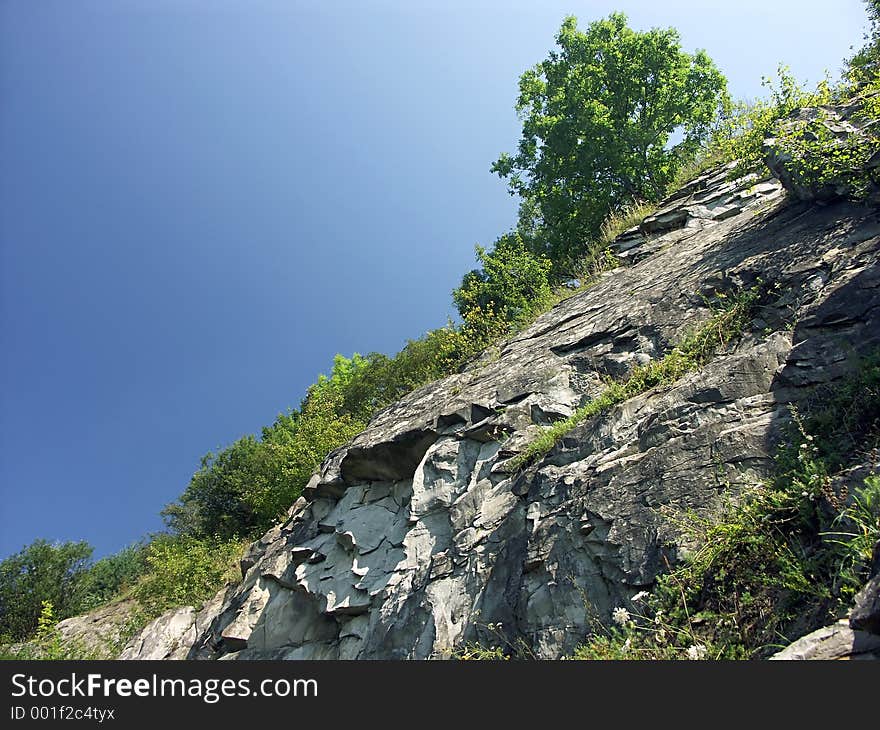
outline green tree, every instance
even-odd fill
[[[865,0],[869,21],[869,26],[864,35],[865,45],[846,61],[845,76],[850,85],[857,90],[865,84],[876,84],[880,65],[880,0]]]
[[[641,33],[628,28],[626,16],[618,12],[593,23],[584,32],[578,31],[576,18],[567,16],[556,39],[559,49],[551,51],[548,58],[520,76],[517,110],[524,124],[516,155],[502,154],[491,169],[509,182],[510,192],[522,198],[521,229],[536,232],[526,240],[534,252],[549,255],[558,274],[563,274],[565,265],[578,256],[612,210],[637,200],[660,200],[680,166],[690,159],[705,139],[718,112],[727,106],[726,80],[703,50],[690,55],[681,49],[679,35],[675,29],[654,29]],[[670,145],[674,135],[680,140]]]
[[[549,281],[551,262],[544,256],[537,256],[528,251],[520,233],[511,233],[502,236],[497,240],[492,250],[488,252],[480,246],[476,246],[476,255],[481,265],[480,269],[470,271],[463,278],[461,286],[453,292],[453,298],[460,314],[466,323],[473,318],[473,313],[478,310],[494,312],[509,324],[517,324],[527,319],[552,296]]]
[[[17,641],[27,639],[37,630],[43,603],[47,601],[52,604],[56,619],[60,620],[79,613],[82,603],[82,585],[93,549],[87,542],[74,542],[52,543],[39,538],[21,551],[0,562],[0,636]]]
[[[144,611],[147,618],[153,617],[172,607],[187,605],[199,606],[219,589],[225,580],[233,580],[240,577],[237,562],[245,546],[240,540],[206,537],[172,536],[168,534],[156,536],[146,549],[145,558],[148,568],[133,590],[133,594]]]

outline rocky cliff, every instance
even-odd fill
[[[559,303],[529,327],[461,372],[422,388],[375,416],[366,431],[328,457],[285,521],[254,543],[242,563],[243,581],[227,588],[200,611],[188,606],[160,617],[129,644],[122,658],[326,659],[440,658],[473,640],[505,641],[546,659],[566,655],[590,633],[590,615],[609,616],[614,607],[625,606],[689,545],[663,513],[665,507],[711,513],[722,499],[767,475],[792,404],[846,375],[856,356],[880,348],[880,215],[875,207],[842,202],[804,202],[786,193],[776,176],[729,181],[725,168],[694,180],[613,245],[624,265],[603,275],[595,285]],[[710,301],[760,282],[771,292],[741,338],[728,344],[707,365],[671,384],[638,395],[575,428],[544,458],[525,469],[512,468],[511,460],[538,434],[599,393],[609,378],[622,379],[636,366],[663,356],[676,342],[711,316]]]

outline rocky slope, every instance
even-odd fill
[[[614,245],[625,265],[604,275],[596,285],[558,304],[523,332],[460,373],[420,389],[377,415],[363,433],[328,457],[284,522],[253,545],[242,563],[243,582],[227,588],[199,612],[188,606],[160,617],[127,646],[122,658],[325,659],[441,658],[470,641],[506,642],[546,659],[567,654],[588,635],[592,614],[604,617],[644,588],[688,546],[660,508],[714,509],[721,498],[767,475],[791,404],[845,375],[858,355],[880,347],[880,217],[876,208],[841,202],[819,205],[787,195],[776,177],[729,182],[723,169],[691,182],[638,227],[620,236]],[[712,297],[754,285],[760,278],[775,292],[743,336],[701,369],[668,386],[644,393],[577,427],[542,461],[520,472],[508,463],[538,433],[601,391],[606,378],[623,378],[636,365],[658,357],[709,316]]]

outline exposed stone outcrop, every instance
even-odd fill
[[[130,599],[111,602],[88,613],[63,620],[56,625],[59,635],[66,645],[77,648],[80,653],[91,658],[102,659],[114,658],[126,633],[126,628],[131,616],[134,604]]]
[[[670,245],[682,244],[713,224],[748,211],[756,212],[783,194],[783,186],[768,172],[762,175],[755,173],[730,181],[727,177],[736,164],[732,163],[704,173],[684,186],[673,195],[653,214],[647,217],[638,225],[620,235],[613,243],[614,252],[621,260],[631,263],[644,258]]]
[[[849,624],[851,628],[880,635],[880,540],[873,547],[872,563],[870,579],[860,592],[856,595],[850,617]]]
[[[414,392],[377,415],[362,434],[327,458],[285,521],[254,544],[242,562],[243,579],[199,612],[187,608],[162,616],[126,649],[124,658],[441,658],[467,642],[482,639],[525,647],[537,657],[557,657],[570,652],[589,634],[592,615],[608,617],[614,606],[625,606],[689,545],[661,509],[713,510],[720,498],[768,474],[777,440],[789,417],[789,404],[848,374],[855,356],[880,347],[880,221],[875,209],[842,202],[815,208],[789,200],[773,178],[729,182],[723,169],[697,179],[615,244],[626,265],[606,274],[595,286],[566,300],[472,367]],[[537,434],[601,391],[607,378],[624,378],[635,366],[658,357],[712,314],[707,301],[762,279],[774,293],[743,335],[703,368],[666,387],[647,392],[576,428],[540,462],[519,473],[509,463]]]
[[[836,623],[817,630],[799,639],[780,652],[769,658],[773,660],[823,660],[880,659],[880,636],[866,632],[852,629],[844,618]]]
[[[131,659],[150,660],[188,659],[193,644],[207,628],[229,595],[229,587],[218,593],[198,611],[193,606],[186,606],[169,610],[152,621],[127,644],[118,658],[125,660]]]

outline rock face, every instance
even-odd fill
[[[444,657],[468,641],[506,642],[544,659],[566,655],[585,639],[596,614],[606,622],[614,606],[625,606],[689,545],[660,511],[665,507],[711,511],[722,497],[767,474],[791,403],[848,374],[857,355],[880,347],[880,220],[875,209],[841,202],[814,208],[789,199],[775,178],[728,182],[723,170],[696,180],[616,245],[627,265],[606,274],[595,286],[564,301],[502,347],[461,372],[424,387],[377,415],[363,433],[328,457],[284,522],[255,543],[242,563],[243,579],[198,613],[184,608],[160,618],[126,649],[124,658],[367,659]],[[744,334],[704,367],[670,386],[649,391],[574,429],[542,461],[519,473],[508,462],[544,429],[602,391],[605,378],[623,378],[637,365],[658,357],[712,314],[706,301],[762,279],[775,293]]]
[[[133,603],[129,600],[120,600],[103,606],[88,613],[63,620],[57,624],[57,630],[65,643],[78,647],[84,655],[98,659],[110,659],[114,657],[133,608]]]

